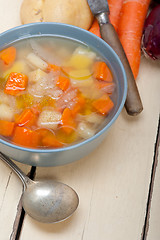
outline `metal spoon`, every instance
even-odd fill
[[[78,195],[76,193],[72,188],[62,183],[51,180],[39,181],[33,181],[28,177],[12,162],[10,158],[1,153],[0,154],[0,159],[8,165],[18,175],[22,182],[24,187],[23,191],[22,200],[22,204],[25,211],[33,218],[38,221],[46,223],[55,223],[64,220],[73,214],[73,212],[77,209],[79,201]]]

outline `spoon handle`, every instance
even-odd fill
[[[0,152],[0,159],[10,167],[18,176],[21,180],[23,184],[25,190],[27,186],[27,183],[28,185],[31,181],[32,183],[32,180],[24,174],[24,173],[11,159],[5,155]]]

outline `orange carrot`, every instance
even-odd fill
[[[76,103],[75,104],[72,110],[72,114],[74,117],[79,113],[80,113],[84,106],[85,106],[85,102],[86,102],[84,97],[80,94],[78,94]]]
[[[29,147],[33,148],[38,146],[39,144],[39,136],[37,132],[35,131],[33,131],[25,127],[21,127],[17,126],[15,129],[13,137],[13,139],[12,139],[14,143],[27,147]]]
[[[97,80],[101,80],[109,82],[112,82],[113,81],[113,77],[111,72],[109,68],[108,67],[105,62],[98,61],[97,63],[96,61],[93,67],[93,75]]]
[[[36,120],[36,115],[30,110],[32,109],[25,109],[16,120],[17,125],[20,126],[25,126],[29,127],[33,125],[34,124]]]
[[[123,3],[121,12],[121,16],[119,21],[118,30],[118,34],[121,42],[124,49],[129,62],[133,73],[135,78],[137,77],[139,69],[141,52],[141,40],[144,23],[147,13],[149,6],[151,0],[125,0]]]
[[[1,51],[0,54],[0,59],[7,65],[11,64],[15,61],[16,55],[16,48],[12,46],[8,48]]]
[[[63,142],[62,144],[59,140],[58,141],[55,135],[53,133],[52,135],[48,135],[43,138],[42,141],[43,146],[48,147],[52,147],[56,148],[61,147],[63,146]]]
[[[0,135],[6,136],[7,137],[12,136],[15,124],[14,122],[4,121],[6,120],[0,120]]]
[[[109,18],[115,29],[117,31],[120,15],[120,13],[122,6],[123,0],[108,0],[109,8],[110,11]],[[95,18],[90,29],[88,30],[99,37],[101,37],[100,30],[100,28],[98,22]]]
[[[49,71],[60,71],[61,68],[59,68],[61,67],[54,64],[50,64],[49,62],[47,69]]]
[[[6,83],[5,90],[4,88],[5,93],[12,95],[16,95],[25,90],[28,82],[28,77],[26,75],[19,73],[15,72],[11,72]]]
[[[67,90],[70,84],[70,82],[69,78],[63,77],[64,76],[59,76],[58,81],[57,79],[56,85],[64,91]]]
[[[110,20],[114,27],[117,32],[120,17],[120,13],[122,8],[122,5],[124,0],[108,0],[109,8],[110,12],[109,16]]]
[[[113,82],[109,82],[101,81],[97,80],[95,83],[95,85],[97,88],[102,90],[106,93],[110,95],[110,93],[111,95],[113,91],[115,87],[115,86]]]
[[[99,24],[98,23],[97,19],[95,18],[90,29],[89,30],[90,32],[98,36],[99,37],[101,37]]]
[[[103,95],[101,98],[94,100],[92,104],[93,106],[99,113],[103,115],[107,115],[109,112],[114,106],[114,104],[108,95]]]
[[[72,133],[75,129],[76,125],[74,118],[72,114],[72,112],[69,108],[65,108],[62,114],[61,120],[62,124],[62,127],[63,131],[67,133],[68,134]]]

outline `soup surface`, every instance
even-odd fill
[[[111,71],[101,56],[87,46],[72,40],[54,37],[42,37],[40,38],[33,38],[17,42],[0,52],[0,134],[2,138],[15,144],[31,148],[55,148],[64,147],[92,137],[100,128],[115,106],[116,92],[115,83]]]

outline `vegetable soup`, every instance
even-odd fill
[[[55,148],[64,147],[94,136],[112,112],[115,106],[115,101],[117,92],[116,85],[111,71],[101,56],[96,52],[87,46],[75,41],[58,37],[48,37],[24,39],[13,44],[0,52],[0,134],[2,138],[14,144],[31,148]]]

